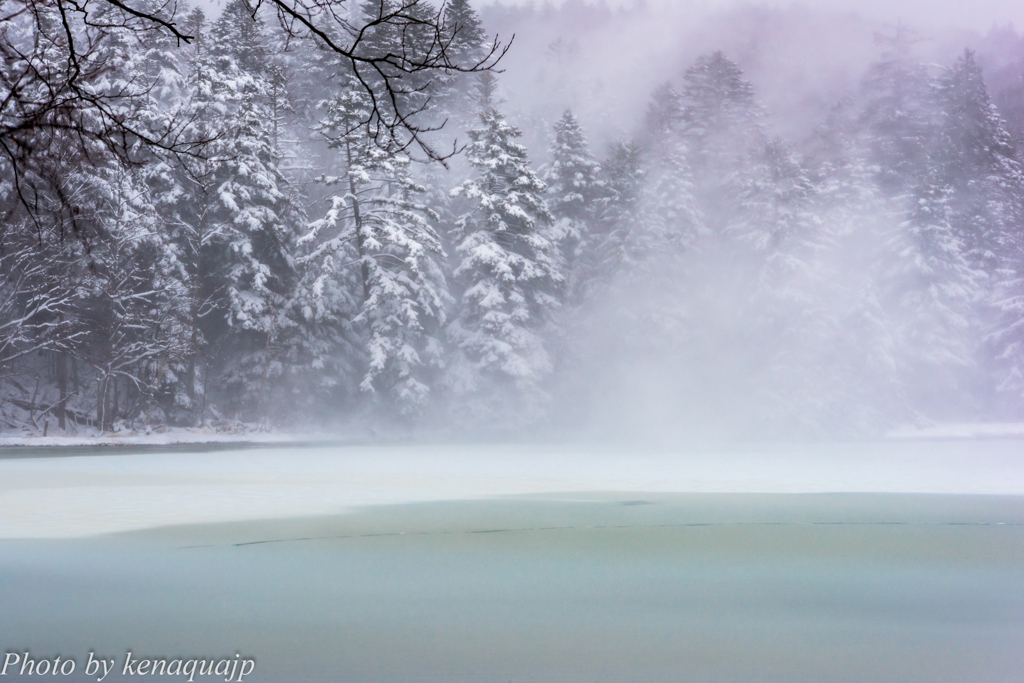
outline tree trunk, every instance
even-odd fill
[[[263,371],[261,381],[257,411],[257,418],[261,416],[263,406],[269,369],[269,365],[272,337],[274,330],[274,324],[276,321],[276,317],[273,317],[267,333],[267,339],[265,349]]]
[[[187,390],[189,398],[189,409],[193,417],[193,424],[195,424],[196,404],[196,377],[197,357],[199,353],[198,346],[198,293],[194,287],[192,299],[194,300],[190,310],[191,322],[191,351],[188,366],[188,371]],[[200,425],[202,418],[200,413],[198,417]]]
[[[102,433],[105,429],[105,406],[106,380],[100,377],[97,381],[97,394],[96,417],[96,425]]]
[[[116,407],[111,404],[110,375],[98,380],[97,415],[97,424],[101,432],[111,431],[113,422],[113,411]],[[114,391],[116,392],[116,379]]]
[[[202,256],[203,240],[206,234],[206,212],[201,212],[195,240],[191,241],[192,249],[191,257],[194,265],[194,272],[191,276],[190,289],[190,295],[191,299],[189,312],[191,329],[190,334],[190,353],[188,369],[187,391],[189,398],[189,408],[195,416],[195,402],[197,394],[196,379],[195,372],[200,360],[199,355],[199,326],[200,310],[203,292],[202,288],[204,272]],[[200,425],[202,422],[202,414],[205,410],[205,384],[204,386],[203,406],[198,417]]]
[[[370,298],[369,270],[365,258],[364,238],[362,232],[362,220],[359,203],[356,195],[357,189],[355,181],[350,175],[349,179],[350,191],[352,198],[353,212],[353,216],[356,232],[356,240],[358,252],[360,260],[362,285],[364,296],[364,302]],[[347,154],[348,166],[351,170],[352,164],[352,153],[350,143],[347,143]]]
[[[208,381],[209,377],[209,365],[207,364],[204,368],[204,377],[202,401],[199,416],[199,425],[202,426],[204,419],[206,403]]]
[[[112,429],[118,413],[119,395],[119,385],[116,377],[114,377],[113,382],[112,403],[109,421],[111,429]]]
[[[187,392],[188,392],[190,408],[193,408],[196,396],[195,377],[195,372],[196,366],[194,354],[190,357],[187,370],[189,378],[187,384]]]
[[[66,427],[65,415],[68,398],[68,368],[67,355],[64,351],[56,353],[56,377],[59,393],[59,400],[55,410],[59,428],[63,431]]]

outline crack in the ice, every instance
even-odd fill
[[[1024,526],[1024,523],[1013,522],[851,522],[716,522],[640,525],[601,525],[534,527],[441,531],[397,532],[316,536],[279,539],[266,539],[225,544],[203,544],[182,546],[178,549],[188,549],[218,547],[241,547],[270,544],[303,542],[325,540],[343,540],[347,539],[456,535],[523,533],[550,531],[652,529],[713,527],[772,526],[927,526],[931,527],[968,526]]]

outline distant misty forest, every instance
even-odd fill
[[[371,429],[382,434],[549,433],[613,437],[865,437],[911,423],[1024,420],[1024,37],[1005,27],[981,36],[951,30],[941,35],[808,10],[741,8],[688,23],[682,12],[568,2],[563,7],[473,7],[465,0],[436,5],[416,0],[226,1],[213,17],[181,3],[100,1],[86,11],[66,0],[7,0],[0,16],[0,431],[53,435],[189,427],[216,429]]]

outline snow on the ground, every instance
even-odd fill
[[[236,433],[183,429],[170,429],[160,432],[107,433],[96,435],[67,435],[41,436],[37,435],[9,436],[0,435],[0,448],[13,447],[50,447],[164,445],[191,444],[270,443],[292,443],[315,440],[316,436],[254,431]],[[337,439],[337,436],[323,438],[323,440]]]
[[[485,498],[510,495],[597,492],[767,492],[790,493],[837,492],[890,492],[1024,495],[1024,440],[959,440],[675,450],[620,446],[460,445],[392,445],[313,447],[269,447],[255,450],[137,453],[123,447],[114,454],[0,460],[0,538],[74,537],[167,525],[335,514],[355,506]]]
[[[35,434],[11,435],[0,434],[0,449],[11,447],[40,447],[121,446],[158,446],[212,444],[294,444],[339,441],[338,435],[331,433],[286,433],[252,430],[233,432],[202,429],[178,428],[167,428],[161,431],[143,432],[139,431],[118,433],[43,436]],[[885,438],[898,440],[937,439],[1024,438],[1024,423],[948,423],[923,426],[909,425],[890,430]],[[360,433],[360,438],[368,436]]]

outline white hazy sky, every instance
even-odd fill
[[[868,17],[895,23],[900,18],[917,26],[947,26],[985,31],[994,24],[1013,23],[1018,29],[1024,27],[1024,0],[801,0],[795,3],[787,0],[746,1],[742,0],[646,0],[647,6],[668,6],[689,11],[702,12],[727,9],[740,4],[786,7],[794,5],[801,5],[816,9],[855,10]],[[637,0],[605,0],[611,6],[631,6],[637,4]],[[502,0],[502,4],[525,4],[531,0]],[[474,0],[477,6],[494,4],[493,0]],[[544,0],[532,0],[537,4],[543,4]]]
[[[894,23],[901,19],[916,26],[957,27],[985,31],[994,24],[1003,25],[1011,23],[1019,29],[1024,27],[1024,0],[800,0],[796,2],[783,0],[605,0],[609,6],[634,6],[639,2],[651,7],[662,6],[698,13],[727,9],[740,4],[785,7],[800,5],[818,9],[855,10],[868,17]],[[193,0],[193,4],[205,7],[215,16],[224,0]],[[541,6],[548,0],[500,0],[500,4],[508,5],[533,3]],[[472,0],[477,7],[496,4],[494,0]],[[561,4],[562,0],[549,0],[555,5]]]
[[[650,7],[664,6],[689,13],[700,14],[728,9],[738,5],[760,5],[774,7],[804,6],[817,9],[848,10],[856,11],[867,17],[891,23],[903,20],[917,27],[952,27],[985,31],[993,25],[1012,24],[1019,29],[1024,28],[1024,0],[798,0],[693,0],[605,0],[610,7],[644,4]],[[562,4],[563,0],[471,0],[478,7],[494,4],[517,5],[533,3],[539,5],[549,1],[556,5]],[[210,16],[217,16],[224,0],[193,0],[193,4],[204,7]]]

